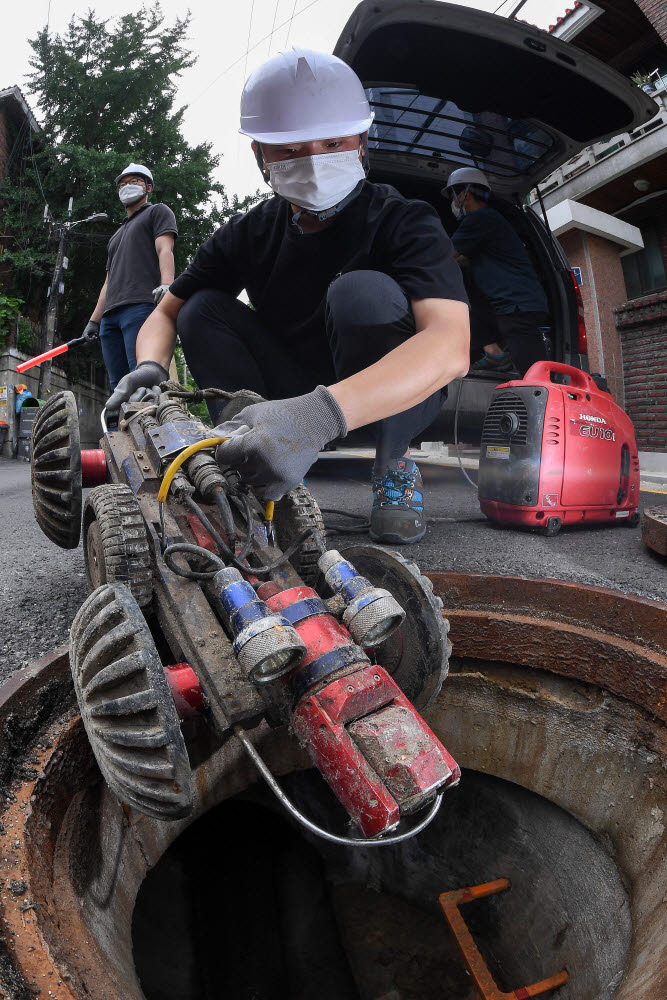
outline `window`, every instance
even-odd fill
[[[644,249],[622,257],[622,263],[628,298],[636,298],[665,286],[667,283],[663,253],[656,225],[651,219],[635,223],[640,229],[644,242]]]
[[[369,130],[369,148],[389,152],[406,153],[431,159],[445,157],[450,164],[473,165],[492,175],[503,177],[519,176],[534,169],[535,165],[552,151],[554,140],[546,131],[531,121],[511,118],[491,112],[466,112],[449,100],[422,95],[417,89],[387,86],[372,86],[365,91],[376,117]]]

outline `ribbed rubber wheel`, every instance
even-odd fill
[[[82,719],[95,756],[107,784],[118,798],[146,815],[165,820],[182,818],[192,810],[193,794],[190,765],[177,714],[159,656],[141,610],[127,587],[120,584],[104,584],[88,597],[74,619],[70,640],[70,664]]]
[[[83,516],[85,569],[89,588],[93,590],[105,583],[121,583],[127,586],[141,608],[150,604],[152,597],[152,567],[147,532],[138,501],[129,486],[122,484],[105,484],[91,490],[86,499]]]
[[[40,528],[49,539],[62,548],[73,549],[79,545],[81,529],[82,486],[79,425],[77,405],[73,393],[65,391],[54,396],[40,409],[33,423],[31,442],[31,480],[34,513]]]
[[[448,639],[449,623],[442,615],[443,601],[434,594],[432,581],[423,575],[415,562],[407,560],[399,553],[375,545],[353,545],[340,552],[350,563],[375,586],[389,590],[407,614],[400,627],[373,652],[378,661],[394,678],[410,701],[420,710],[424,710],[437,696],[448,673],[451,644]]]
[[[276,536],[280,548],[284,551],[302,531],[310,527],[315,527],[323,538],[325,529],[321,512],[317,503],[307,487],[301,484],[276,503],[274,517]],[[289,561],[307,586],[314,586],[320,573],[317,564],[320,555],[320,551],[311,534],[304,542],[296,554]]]

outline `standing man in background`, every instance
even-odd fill
[[[174,278],[174,241],[177,234],[177,225],[173,211],[164,204],[148,204],[148,198],[153,188],[152,172],[142,164],[131,163],[115,180],[120,201],[126,207],[126,217],[108,244],[107,277],[99,295],[97,304],[84,331],[84,336],[91,340],[99,334],[104,360],[112,391],[121,379],[136,368],[135,344],[139,329],[167,291]]]
[[[489,204],[490,186],[485,174],[477,168],[464,167],[454,170],[441,194],[450,201],[450,206],[458,225],[451,239],[455,250],[455,258],[461,266],[469,265],[476,288],[483,294],[495,316],[495,324],[483,341],[484,357],[472,366],[472,370],[501,374],[518,370],[522,378],[534,362],[547,358],[540,328],[549,325],[547,298],[523,242],[507,220]]]

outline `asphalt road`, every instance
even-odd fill
[[[475,493],[456,468],[422,464],[426,510],[432,519],[424,541],[404,550],[425,570],[448,570],[542,578],[557,578],[620,590],[667,602],[667,563],[642,545],[640,530],[621,525],[565,529],[555,538],[496,528],[481,515]],[[81,547],[72,551],[62,550],[49,541],[38,528],[32,511],[29,464],[0,459],[0,678],[6,678],[38,656],[68,641],[68,633],[73,617],[87,595]],[[322,459],[309,474],[308,484],[322,507],[340,508],[356,514],[370,511],[370,459],[333,456]],[[331,546],[341,548],[366,536],[350,535],[331,539]],[[641,493],[642,506],[667,502],[665,495]]]

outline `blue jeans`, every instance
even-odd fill
[[[135,349],[137,334],[146,319],[156,307],[152,304],[138,303],[117,307],[102,317],[99,333],[103,356],[112,392],[122,377],[136,368],[136,354]]]

